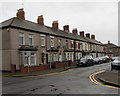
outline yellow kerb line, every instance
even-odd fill
[[[52,75],[59,74],[71,71],[73,71],[73,69],[68,69],[67,71],[59,72],[47,74],[41,75],[35,75],[38,76],[47,76]],[[34,76],[24,76],[22,77],[0,77],[1,78],[23,78],[32,77],[36,77]]]
[[[111,86],[109,85],[105,85],[99,82],[94,78],[95,76],[96,75],[100,73],[106,72],[104,71],[106,70],[98,72],[97,72],[89,76],[90,80],[96,84],[99,85],[108,87],[118,89],[120,89],[120,88]]]

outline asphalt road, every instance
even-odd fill
[[[93,73],[103,70],[108,70],[110,69],[110,65],[109,63],[105,63],[107,64],[96,65],[88,67],[84,67],[74,68],[74,70],[69,72],[54,75],[46,76],[39,76],[23,78],[3,78],[2,81],[3,86],[2,89],[3,94],[118,94],[118,89],[115,89],[99,85],[96,84],[90,81],[89,76]]]

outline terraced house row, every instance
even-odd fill
[[[60,30],[58,21],[53,21],[52,26],[53,27],[51,27],[44,25],[44,19],[42,15],[38,16],[37,23],[32,22],[27,20],[25,20],[25,13],[23,9],[19,9],[17,13],[16,12],[16,17],[14,17],[1,23],[0,34],[2,37],[1,43],[2,63],[2,69],[0,70],[14,72],[18,70],[19,71],[24,72],[42,70],[52,68],[56,68],[70,66],[75,65],[75,61],[79,59],[80,57],[88,55],[92,55],[94,57],[98,57],[106,55],[106,47],[100,42],[95,39],[95,35],[90,35],[90,33],[85,34],[84,30],[79,32],[75,27],[70,33],[69,26],[70,25],[67,25],[63,26],[63,30]]]

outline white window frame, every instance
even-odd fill
[[[74,42],[75,41],[71,40],[72,44],[72,48],[70,49],[74,49]],[[71,45],[70,44],[70,46],[71,46]]]
[[[41,38],[41,46],[44,47],[45,45],[45,37],[43,35]]]
[[[36,53],[33,52],[25,52],[24,55],[24,65],[27,66],[36,65],[36,57]],[[31,57],[33,57],[34,56],[34,61],[35,59],[34,63],[35,62],[33,65],[31,62]],[[25,57],[28,57],[28,64],[25,64]],[[34,53],[34,54],[33,56],[32,53]],[[26,53],[26,56],[25,54]]]
[[[34,39],[33,41],[33,35],[31,34],[29,34],[29,45],[34,45],[34,41],[33,43]],[[30,40],[31,38],[31,42]]]
[[[58,46],[60,46],[61,48],[62,44],[62,40],[60,38],[58,41]]]
[[[19,45],[25,45],[25,42],[24,33],[20,32],[19,35]],[[20,44],[21,42],[20,43],[20,38],[24,39],[23,40],[22,44]]]
[[[69,48],[69,41],[68,40],[64,41],[66,42],[65,46],[67,47],[65,48]]]
[[[78,42],[80,41],[76,41],[76,49],[78,49]]]
[[[54,47],[54,38],[51,38],[50,42],[50,46],[53,47]]]

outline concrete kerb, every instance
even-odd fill
[[[30,74],[24,75],[24,72],[23,75],[15,75],[17,74],[13,75],[6,75],[1,78],[21,78],[28,77],[41,76],[53,75],[67,72],[72,71],[73,68],[76,68],[74,67],[67,67],[63,69],[58,71],[44,74],[32,74],[34,75]]]
[[[103,79],[104,78],[98,78],[99,81],[106,85],[108,85],[120,88],[120,85],[113,82],[108,81]]]
[[[115,83],[115,82],[113,82],[103,79],[104,77],[98,77],[97,75],[101,74],[102,73],[106,72],[106,71],[97,72],[93,74],[91,76],[94,76],[92,78],[94,77],[95,81],[93,80],[94,83],[96,81],[97,82],[99,83],[99,85],[105,85],[109,87],[111,86],[112,87],[113,86],[113,89],[114,87],[117,87],[118,89],[120,89],[120,85]],[[97,84],[97,83],[96,83]],[[101,83],[101,84],[100,83]]]

